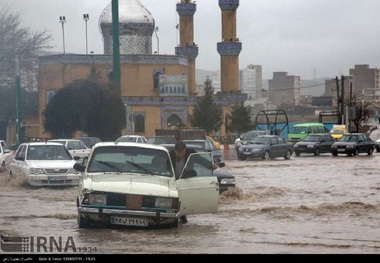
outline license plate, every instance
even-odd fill
[[[243,154],[248,155],[252,154],[250,153],[252,152],[243,152]]]
[[[125,217],[111,216],[111,218],[110,223],[113,224],[119,225],[134,226],[148,226],[148,222],[146,219],[138,218],[131,218]]]
[[[66,180],[67,178],[67,176],[48,176],[48,180],[51,181],[62,180]]]
[[[344,152],[346,150],[344,149],[337,149],[338,152]]]

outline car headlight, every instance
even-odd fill
[[[89,204],[92,205],[106,205],[107,203],[107,197],[106,195],[98,194],[89,194]]]
[[[307,145],[307,148],[314,148],[314,145]]]
[[[235,179],[233,178],[222,178],[222,180],[220,182],[221,185],[228,184],[226,185],[231,185],[231,184],[235,185]]]
[[[172,208],[172,199],[170,198],[155,198],[155,207],[164,208],[170,208],[168,209]]]
[[[30,168],[29,170],[29,174],[34,174],[36,175],[41,174],[45,174],[44,170],[41,168]]]

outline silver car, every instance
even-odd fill
[[[9,174],[10,178],[17,177],[25,178],[28,184],[32,186],[77,186],[79,182],[80,173],[73,168],[76,161],[65,146],[61,144],[52,142],[32,142],[28,143],[24,143],[20,144],[12,161],[9,166],[10,170]]]
[[[286,160],[290,159],[293,152],[293,144],[289,142],[284,138],[277,135],[259,135],[251,141],[246,144],[240,146],[238,150],[237,155],[239,160],[246,160],[248,157],[253,158],[260,158],[264,160],[267,160],[271,158],[282,157]]]

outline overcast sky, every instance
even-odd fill
[[[239,58],[240,70],[250,64],[262,65],[264,79],[272,78],[273,72],[286,71],[290,75],[301,76],[301,79],[311,79],[315,77],[333,77],[348,73],[355,64],[367,64],[373,68],[380,68],[380,0],[241,0],[237,13],[237,36],[244,45]],[[98,23],[100,14],[112,0],[0,0],[0,6],[8,6],[12,12],[19,12],[26,27],[34,31],[41,31],[45,29],[54,36],[54,51],[63,53],[62,26],[59,22],[59,16],[65,16],[67,21],[64,25],[66,53],[86,53],[84,13],[89,14],[88,29],[88,50],[98,54],[103,54],[103,42]],[[199,47],[199,55],[196,61],[197,69],[220,70],[220,57],[216,49],[216,43],[221,41],[221,11],[218,5],[218,0],[197,0],[197,11],[194,16],[195,40]],[[139,0],[151,12],[159,29],[159,38],[160,54],[174,54],[174,47],[178,44],[179,36],[175,26],[179,21],[176,9],[177,0]],[[153,34],[152,50],[157,51],[157,39]]]

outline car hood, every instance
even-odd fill
[[[264,144],[249,144],[251,143],[241,146],[242,149],[248,149],[246,148],[253,149],[263,149],[268,147],[268,145]]]
[[[73,168],[73,167],[76,162],[75,160],[29,160],[31,161],[26,161],[28,162],[30,167],[37,168],[43,168],[47,169],[54,168],[64,168],[66,169]]]
[[[316,142],[301,142],[303,141],[297,143],[295,144],[299,146],[302,145],[316,145],[320,143]]]
[[[214,175],[214,176],[218,177],[227,178],[234,178],[234,177],[230,172],[225,169],[221,168],[218,168],[213,171]]]
[[[163,196],[178,197],[178,193],[175,182],[174,178],[147,175],[135,174],[98,174],[92,175],[83,179],[83,188],[93,191],[110,192],[116,193],[133,194],[142,195]]]

